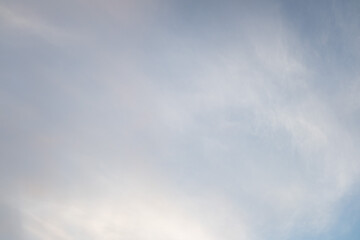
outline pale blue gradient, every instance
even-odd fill
[[[326,239],[359,239],[359,167],[360,59],[360,3],[356,1],[275,1],[105,0],[43,1],[3,0],[0,6],[0,238],[28,240],[55,239],[217,240]]]

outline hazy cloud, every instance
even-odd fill
[[[0,236],[7,239],[198,239],[295,239],[309,236],[320,239],[335,231],[341,239],[339,227],[344,212],[358,197],[359,168],[357,143],[359,138],[357,91],[359,87],[358,75],[359,51],[357,23],[356,2],[344,3],[339,2],[266,1],[154,1],[78,1],[59,2],[24,1],[4,1],[0,6],[0,50],[0,98],[1,126],[0,177],[1,181]],[[351,217],[358,219],[359,215],[355,211]]]

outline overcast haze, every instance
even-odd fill
[[[355,240],[360,238],[360,10],[360,1],[325,1],[290,0],[286,1],[180,0],[0,0],[0,239],[14,240],[245,240],[314,239]]]

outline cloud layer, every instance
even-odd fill
[[[0,67],[1,154],[0,159],[0,237],[5,239],[138,239],[184,239],[195,240],[242,239],[246,240],[314,238],[319,239],[327,235],[356,237],[354,222],[348,222],[346,232],[341,223],[348,209],[354,209],[350,219],[359,219],[354,202],[358,199],[359,165],[357,144],[359,140],[359,82],[357,65],[360,57],[357,3],[290,1],[197,1],[98,1],[26,2],[18,0],[0,3],[1,62]]]

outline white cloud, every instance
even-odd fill
[[[7,191],[21,213],[24,234],[32,239],[161,239],[242,239],[246,240],[263,239],[270,235],[288,239],[295,232],[324,232],[336,219],[336,207],[358,179],[357,151],[354,143],[357,135],[349,130],[338,117],[338,111],[313,85],[314,78],[321,76],[301,53],[310,51],[285,23],[278,6],[262,12],[261,16],[247,13],[231,23],[234,40],[221,42],[215,47],[196,34],[191,38],[171,29],[171,23],[161,21],[152,10],[147,13],[142,1],[120,3],[109,1],[103,4],[94,0],[84,19],[95,16],[93,11],[99,7],[98,17],[112,20],[102,24],[119,23],[122,32],[98,37],[102,32],[98,25],[84,32],[98,40],[84,57],[82,50],[73,49],[81,62],[76,70],[50,67],[42,72],[53,89],[55,105],[41,109],[37,101],[16,101],[19,93],[3,95],[3,109],[12,109],[5,126],[18,144],[10,149],[20,148],[24,153],[17,155],[13,168],[18,172],[11,180],[18,191]],[[17,10],[0,5],[0,15],[6,24],[51,40],[68,38],[67,31],[63,31],[39,17],[22,14]],[[339,95],[349,116],[358,110],[355,94],[358,84],[354,88],[345,88]],[[134,32],[117,46],[108,38],[120,39],[127,28]],[[25,170],[21,167],[28,154],[33,158],[32,167]],[[40,122],[46,111],[62,118]],[[50,88],[40,87],[28,90],[40,93]],[[117,17],[117,11],[130,13]],[[145,28],[155,23],[151,31]]]
[[[128,180],[134,177],[127,175],[125,184],[119,181],[108,180],[105,185],[99,186],[107,191],[93,189],[92,197],[87,196],[55,198],[48,194],[45,199],[34,196],[22,200],[23,212],[23,223],[26,233],[38,240],[47,238],[58,239],[85,239],[90,237],[97,239],[116,239],[120,238],[133,239],[221,239],[225,237],[229,239],[249,239],[246,226],[232,210],[228,203],[216,197],[206,196],[185,196],[180,192],[155,182],[151,179],[146,179],[142,176],[135,176],[134,180]],[[108,178],[112,174],[110,173],[100,177]],[[98,195],[99,191],[103,194]]]

